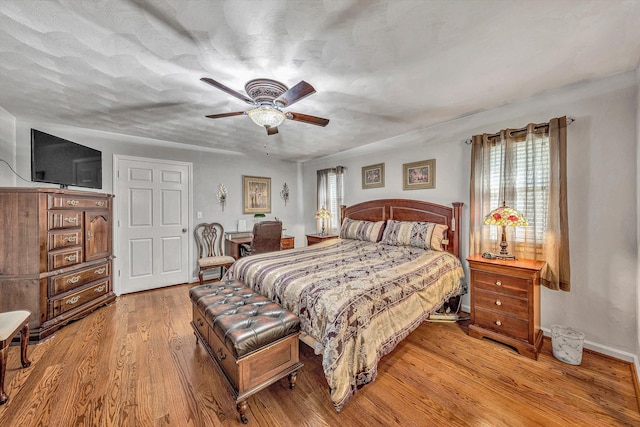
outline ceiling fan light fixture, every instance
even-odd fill
[[[280,125],[286,118],[285,113],[273,107],[267,106],[262,106],[252,109],[247,112],[248,115],[254,123],[261,127],[276,127]]]

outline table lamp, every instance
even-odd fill
[[[321,219],[322,223],[321,236],[325,236],[325,219],[330,218],[331,218],[331,213],[326,208],[322,207],[316,212],[315,217],[317,219]]]
[[[528,222],[524,215],[517,210],[509,207],[503,202],[503,205],[491,211],[488,215],[484,217],[483,224],[488,225],[493,225],[502,227],[502,235],[500,245],[501,249],[499,254],[492,254],[493,258],[508,260],[508,259],[515,260],[517,256],[513,255],[509,255],[507,250],[506,231],[506,226],[527,226]]]

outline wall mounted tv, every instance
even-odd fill
[[[101,151],[72,142],[31,128],[31,181],[58,184],[63,188],[74,186],[102,189],[102,155]]]

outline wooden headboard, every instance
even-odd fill
[[[459,258],[460,236],[459,232],[461,213],[463,202],[452,202],[453,208],[418,200],[402,199],[380,199],[360,203],[350,206],[340,205],[341,223],[347,217],[355,220],[378,221],[393,219],[399,221],[417,221],[438,223],[448,225],[448,244],[442,247]]]

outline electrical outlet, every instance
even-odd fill
[[[202,219],[203,215],[201,211],[198,211],[197,213],[197,217],[198,219]]]

